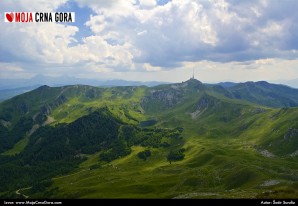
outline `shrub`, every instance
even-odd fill
[[[146,151],[139,152],[138,155],[139,158],[144,160],[144,161],[149,157],[151,156],[151,151],[149,150],[144,150]]]
[[[167,159],[170,163],[170,165],[172,161],[179,161],[184,159],[185,154],[182,153],[186,150],[183,148],[177,151],[173,151],[171,150],[167,157]]]

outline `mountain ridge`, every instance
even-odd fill
[[[43,86],[0,103],[0,177],[4,190],[0,190],[0,197],[14,196],[14,191],[21,187],[32,187],[25,195],[32,197],[72,198],[74,193],[82,198],[111,197],[156,197],[173,198],[182,194],[186,195],[196,191],[195,197],[203,197],[201,191],[207,190],[218,193],[219,197],[233,197],[227,190],[235,189],[235,194],[240,195],[242,190],[247,191],[246,197],[255,198],[261,196],[268,188],[259,187],[265,182],[277,177],[279,184],[270,188],[283,197],[283,192],[279,191],[279,185],[287,190],[292,190],[292,183],[298,173],[298,166],[296,162],[298,147],[298,107],[289,107],[287,103],[295,100],[296,90],[263,82],[242,84],[227,88],[217,85],[204,84],[195,78],[188,81],[151,87],[141,86],[111,87],[107,88],[84,85],[76,85],[57,87]],[[278,105],[271,105],[273,97],[278,99]],[[251,97],[260,95],[261,104]],[[245,91],[240,98],[236,95],[238,90]],[[91,190],[83,190],[89,185],[93,185]],[[298,194],[298,190],[293,190],[293,195]],[[260,163],[270,169],[266,171]],[[132,175],[137,181],[131,181]],[[284,171],[293,172],[286,175]],[[114,125],[109,131],[109,125]],[[284,169],[279,169],[282,163]],[[73,172],[72,176],[66,175]],[[289,91],[288,97],[285,91]],[[73,183],[70,189],[69,183]]]
[[[148,82],[134,81],[120,80],[122,79],[116,80],[106,80],[84,79],[76,78],[68,76],[56,77],[51,77],[39,75],[30,79],[24,80],[26,79],[14,79],[8,80],[3,78],[0,83],[1,90],[0,91],[0,101],[2,101],[34,89],[45,84],[52,87],[57,87],[71,85],[81,85],[98,86],[105,87],[126,86],[142,86],[142,85],[151,87],[156,86],[162,84],[173,84],[175,83],[165,82],[150,81]],[[226,82],[222,82],[215,84],[205,84],[208,85],[219,85],[225,88],[229,88],[242,83]]]

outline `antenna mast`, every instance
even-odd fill
[[[192,79],[194,79],[194,67],[193,70],[193,74]]]

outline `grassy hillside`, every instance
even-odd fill
[[[251,82],[241,83],[236,85],[229,88],[228,89],[234,96],[236,98],[249,101],[255,103],[272,107],[298,107],[298,90],[287,86],[281,85],[270,84],[264,81],[258,82]]]
[[[266,95],[285,89],[263,83],[256,83],[255,89],[241,92],[241,98],[235,93],[236,87],[207,86],[193,79],[183,83],[157,86],[152,88],[144,87],[129,87],[99,88],[87,86],[69,86],[56,88],[42,87],[4,102],[0,106],[0,134],[2,150],[0,157],[0,168],[7,179],[12,178],[25,164],[24,177],[21,183],[7,184],[8,193],[1,192],[3,197],[13,195],[17,189],[31,187],[22,192],[29,197],[76,198],[235,198],[247,197],[251,198],[264,197],[275,198],[282,197],[297,198],[298,156],[298,108],[274,108],[285,103],[285,96],[273,96],[279,99],[277,103]],[[37,179],[27,175],[38,167],[47,168],[53,164],[57,170],[50,169]],[[296,91],[291,91],[286,102],[294,101]],[[9,169],[17,172],[10,175],[6,173]],[[144,157],[145,151],[149,151],[149,155]],[[257,99],[250,98],[252,94]],[[68,166],[62,166],[66,161]],[[40,163],[34,165],[32,161]]]
[[[244,197],[248,198],[265,197],[296,197],[298,193],[295,187],[297,181],[298,169],[297,157],[289,155],[279,155],[277,149],[261,143],[277,124],[281,124],[284,128],[291,125],[275,120],[274,122],[262,121],[264,125],[259,125],[258,120],[251,124],[251,129],[247,129],[241,135],[229,136],[213,136],[207,132],[208,136],[197,135],[192,129],[186,129],[183,136],[186,137],[184,147],[186,151],[184,160],[170,164],[165,157],[168,149],[160,148],[152,150],[152,156],[145,161],[141,160],[136,156],[138,152],[145,149],[141,147],[133,147],[130,155],[119,159],[94,170],[88,170],[89,166],[98,162],[97,154],[89,156],[87,161],[83,162],[78,171],[68,176],[57,177],[52,188],[59,188],[53,197],[70,198],[78,197],[83,198],[161,198],[235,198]],[[279,111],[271,110],[261,115],[264,120]],[[297,109],[293,109],[287,113],[297,121]],[[254,127],[265,127],[264,131],[258,131]],[[292,114],[294,110],[296,114]]]

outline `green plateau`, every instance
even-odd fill
[[[108,88],[79,85],[56,87],[43,86],[0,103],[0,198],[147,198],[298,198],[298,89],[268,83],[263,81],[240,83],[227,88],[217,85],[204,84],[194,78],[184,82],[151,87],[143,86],[112,87]]]

